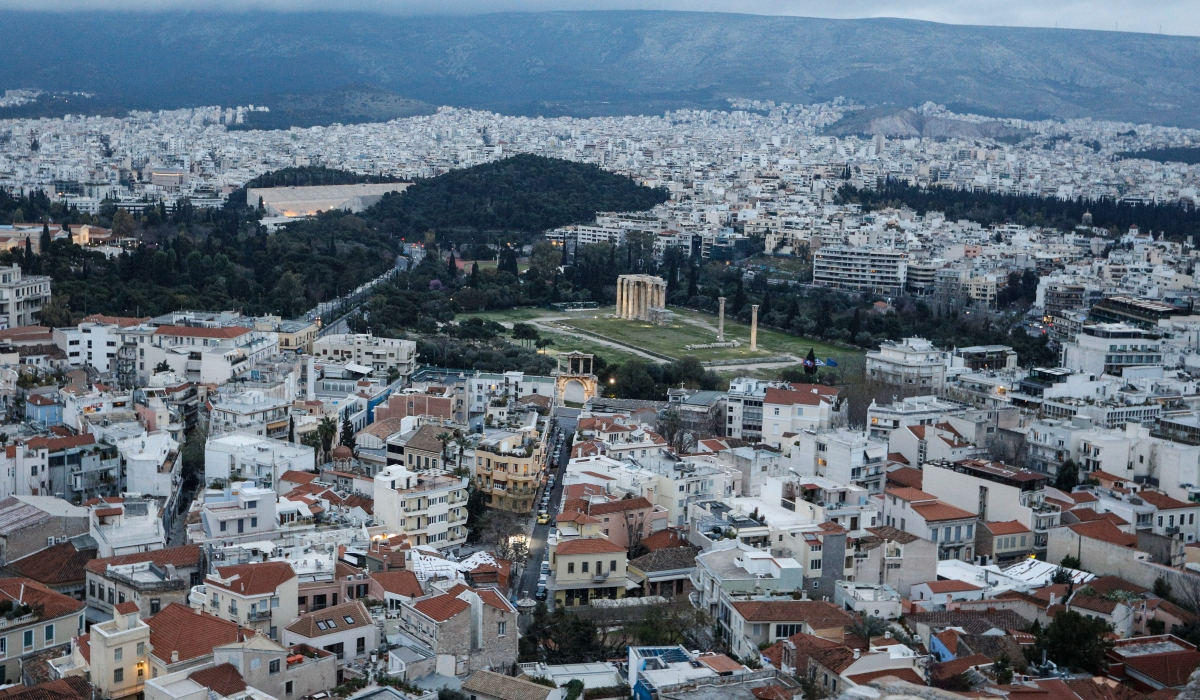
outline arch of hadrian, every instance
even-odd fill
[[[658,314],[653,313],[652,310],[660,311],[666,308],[666,283],[660,276],[640,275],[619,275],[617,282],[617,299],[616,314],[619,318],[649,321],[657,321]]]

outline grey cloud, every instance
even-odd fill
[[[760,0],[0,0],[0,8],[13,9],[69,11],[92,10],[155,11],[167,10],[226,11],[366,11],[402,14],[470,14],[488,12],[627,9],[685,10],[809,16],[835,18],[896,17],[947,23],[1067,28],[1200,35],[1200,0],[940,0]]]

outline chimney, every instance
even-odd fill
[[[173,650],[171,653],[171,663],[178,663],[179,659],[179,654],[178,650]]]

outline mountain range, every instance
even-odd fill
[[[365,83],[414,101],[489,109],[511,114],[580,116],[651,113],[680,108],[728,109],[727,98],[739,97],[800,103],[845,96],[863,104],[908,107],[932,100],[958,111],[1000,116],[1073,118],[1086,117],[1200,127],[1200,38],[1096,31],[950,25],[895,19],[840,20],[713,13],[641,11],[564,12],[412,17],[361,13],[249,12],[41,13],[10,10],[0,14],[0,87],[95,92],[97,103],[149,108],[245,103],[260,95],[304,95]]]

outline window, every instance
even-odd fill
[[[145,655],[145,642],[138,642],[136,646],[136,654],[140,657]]]
[[[223,521],[221,522],[220,523],[219,529],[222,533],[223,532],[227,531],[227,522]]]
[[[285,684],[285,695],[293,695],[293,681],[287,681]]]
[[[609,571],[614,573],[617,567],[616,560],[610,560],[610,564]]]
[[[33,630],[26,630],[23,635],[23,646],[25,650],[31,649],[34,645],[34,634]]]
[[[365,637],[358,637],[356,641],[356,654],[360,655],[365,653]]]
[[[354,619],[350,616],[343,616],[344,621],[349,625],[353,626],[354,624]]]
[[[935,543],[938,541],[938,532],[937,528],[933,528],[931,532],[931,541]]]
[[[124,592],[119,592],[118,595],[118,604],[123,604],[125,601],[125,596]]]
[[[820,570],[822,567],[822,559],[813,559],[811,563],[810,569],[814,571]]]
[[[299,596],[297,601],[299,606],[305,606],[307,603],[307,596]]]
[[[268,670],[270,674],[276,674],[280,672],[280,659],[274,659],[269,662]]]
[[[7,637],[0,637],[0,656],[7,656]],[[0,671],[0,676],[4,675]],[[0,678],[0,682],[4,679]]]
[[[94,581],[89,581],[88,588],[88,596],[93,598],[96,597],[96,589]]]
[[[585,562],[587,561],[581,563],[581,572],[584,573],[588,573],[589,571],[589,562]]]
[[[567,571],[569,575],[574,573],[574,563],[572,562],[568,562],[568,567]]]
[[[113,679],[115,683],[119,683],[123,682],[123,668],[115,668],[113,674]]]
[[[269,629],[269,637],[273,640],[278,640],[278,631],[277,626],[271,626]]]
[[[250,500],[252,501],[247,501],[246,505],[247,509],[252,509],[257,507],[257,500]]]
[[[113,654],[114,661],[123,661],[123,647],[115,647]]]
[[[49,624],[44,627],[44,641],[47,643],[52,643],[54,639],[55,633],[55,629],[53,624]]]
[[[775,636],[778,638],[785,638],[790,637],[803,631],[801,624],[775,624]],[[755,634],[758,634],[757,629],[759,625],[753,625],[756,629]]]
[[[502,637],[506,635],[506,625],[507,625],[506,621],[501,621],[496,624],[498,625],[497,630],[498,628],[497,634]]]
[[[161,611],[161,600],[157,598],[152,598],[150,601],[150,614],[154,615]]]
[[[258,521],[257,517],[252,517],[251,520],[251,527],[257,527],[257,521]]]

